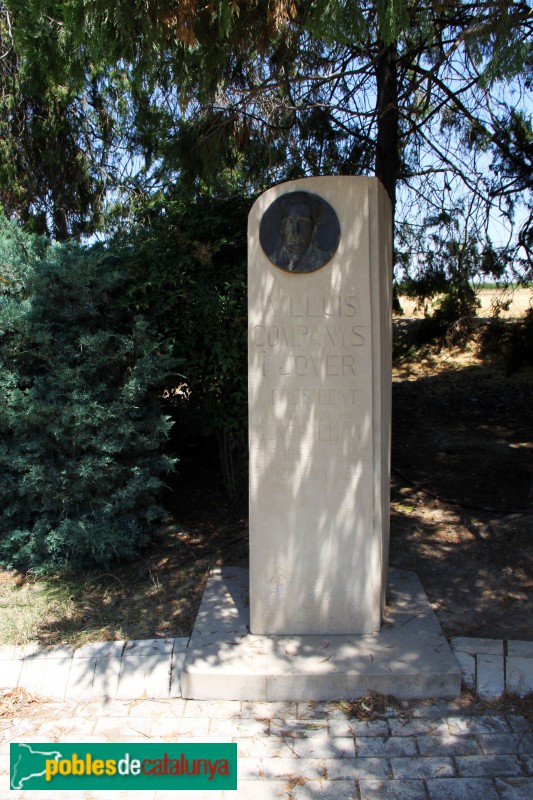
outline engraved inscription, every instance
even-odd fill
[[[312,439],[320,442],[335,443],[341,441],[360,440],[361,430],[358,424],[349,419],[334,420],[327,418],[319,418],[316,424],[311,425],[303,421],[290,420],[283,423],[272,421],[262,423],[257,425],[256,432],[257,440],[263,445],[269,442],[292,443],[299,442],[310,435]]]
[[[340,491],[341,495],[355,488],[362,474],[360,463],[363,434],[362,405],[367,394],[364,386],[359,398],[358,377],[367,358],[368,330],[359,317],[359,301],[355,294],[335,294],[326,296],[303,293],[299,296],[270,295],[263,311],[263,318],[250,327],[250,345],[256,351],[260,375],[265,383],[267,405],[262,420],[256,420],[249,433],[254,454],[253,467],[257,479],[282,484],[296,480],[308,480]]]
[[[271,390],[270,400],[272,405],[286,404],[290,406],[308,406],[316,404],[320,406],[332,406],[336,407],[349,406],[354,406],[356,402],[357,388],[351,388],[345,389],[335,388],[319,389],[303,388],[291,390],[284,390],[279,388]]]
[[[359,347],[365,345],[364,327],[360,325],[352,325],[348,327],[337,325],[306,325],[302,324],[290,326],[278,325],[267,325],[257,324],[252,331],[252,338],[253,344],[259,347],[268,346],[274,348],[286,346],[294,348],[329,345],[335,347]]]

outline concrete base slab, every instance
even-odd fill
[[[379,633],[362,635],[255,635],[249,633],[248,571],[242,568],[225,568],[211,572],[188,648],[181,678],[182,697],[205,700],[299,701],[323,701],[361,697],[371,691],[404,699],[430,698],[456,698],[460,693],[461,672],[416,575],[402,570],[390,569],[389,613]]]

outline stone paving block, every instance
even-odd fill
[[[328,722],[325,720],[311,720],[307,719],[301,720],[296,720],[288,719],[286,720],[270,720],[269,723],[270,734],[278,736],[288,736],[296,738],[304,738],[319,732],[328,733]]]
[[[456,756],[455,761],[460,776],[465,777],[492,777],[520,776],[524,774],[523,770],[516,756],[512,755],[485,755],[483,756]]]
[[[155,726],[154,730],[160,731],[159,735],[169,735],[172,731],[178,736],[207,736],[209,731],[209,727],[211,720],[207,717],[180,717],[172,715],[168,717],[155,717],[153,720]],[[131,716],[132,724],[135,717]]]
[[[451,645],[454,652],[457,650],[474,655],[478,653],[497,655],[503,655],[503,640],[497,639],[491,639],[468,637],[453,637],[451,640]]]
[[[357,756],[362,757],[372,757],[389,758],[392,756],[410,756],[419,755],[414,737],[361,737],[356,739],[355,748]]]
[[[116,699],[118,691],[121,663],[119,659],[115,657],[97,657],[95,660],[95,665],[92,689],[92,699],[98,699],[105,698]],[[73,660],[73,667],[75,666]]]
[[[155,721],[149,718],[140,718],[123,717],[107,718],[101,716],[97,718],[93,733],[97,736],[101,736],[103,740],[110,742],[114,741],[121,742],[127,742],[129,737],[135,737],[142,736],[146,737],[146,742],[151,735],[155,725]]]
[[[20,660],[11,659],[2,661],[0,667],[0,689],[12,689],[17,687],[20,677],[23,662]]]
[[[531,776],[533,776],[533,756],[531,755],[522,755],[521,758],[522,763],[523,763],[527,773]]]
[[[174,655],[184,654],[186,653],[189,641],[189,637],[175,637],[173,640],[173,649],[172,651]]]
[[[9,660],[16,660],[20,658],[19,653],[19,648],[14,645],[6,645],[1,647],[0,648],[0,661]]]
[[[458,662],[461,669],[462,677],[463,682],[467,688],[474,689],[476,685],[476,660],[475,656],[469,653],[462,652],[461,650],[454,650],[454,655]]]
[[[296,718],[303,719],[314,719],[318,718],[327,719],[329,708],[331,707],[331,703],[327,702],[297,702],[297,711]]]
[[[413,717],[434,718],[443,718],[447,716],[449,712],[448,708],[449,704],[441,701],[437,702],[432,700],[426,701],[419,701],[411,704],[411,712]]]
[[[515,656],[533,659],[533,642],[527,641],[507,640],[507,656]]]
[[[65,695],[72,658],[53,658],[23,659],[18,686],[33,694],[46,698],[50,698],[62,700]]]
[[[416,739],[421,756],[443,756],[466,755],[480,755],[482,751],[476,739],[472,736],[452,736],[442,733],[437,735],[419,736]]]
[[[268,723],[264,721],[252,719],[211,719],[211,723],[209,729],[210,736],[222,737],[228,740],[236,738],[238,739],[264,735],[268,734]]]
[[[261,779],[262,775],[262,758],[237,758],[237,768],[238,782],[252,780],[256,781]]]
[[[35,659],[42,660],[56,659],[67,660],[72,658],[74,651],[69,645],[58,645],[47,648],[39,647],[31,644],[22,648],[23,653],[22,658],[25,660]]]
[[[336,720],[343,721],[348,718],[346,713],[340,703],[333,702],[332,704],[331,702],[327,704],[327,717],[328,721],[332,721]]]
[[[210,722],[208,718],[157,718],[152,720],[153,724],[152,731],[154,736],[165,739],[175,737],[179,738],[194,737],[203,737],[207,742]]]
[[[127,643],[126,641],[118,641],[111,641],[88,643],[76,649],[73,654],[73,658],[107,658],[112,657],[121,658],[122,654]]]
[[[96,658],[78,658],[72,660],[65,695],[65,700],[71,700],[75,699],[84,700],[89,700],[93,699],[92,689],[93,687]]]
[[[268,758],[262,760],[262,765],[263,779],[274,781],[289,781],[295,779],[318,780],[323,779],[326,774],[326,763],[324,759],[302,758]]]
[[[111,717],[124,717],[129,715],[130,701],[119,700],[107,697],[103,697],[90,701],[81,701],[75,704],[75,709],[74,713],[78,716],[91,716],[96,718],[100,716]]]
[[[452,777],[456,774],[451,758],[445,757],[424,757],[420,756],[411,758],[395,757],[390,759],[393,775],[395,779],[410,779],[414,778],[425,779],[448,777]]]
[[[522,738],[524,747],[531,746],[531,738],[519,733],[511,733],[507,734],[481,734],[477,737],[482,749],[482,752],[486,754],[513,754],[518,752],[520,743]],[[522,752],[526,752],[525,748]]]
[[[170,695],[172,697],[181,697],[182,693],[181,688],[181,674],[186,655],[186,646],[183,645],[183,639],[174,639],[174,648],[172,653],[171,666]]]
[[[174,638],[164,638],[163,639],[127,640],[122,656],[130,654],[145,655],[171,655],[174,648]]]
[[[506,663],[506,688],[508,692],[516,694],[522,697],[529,693],[533,692],[533,658],[529,657],[511,656],[507,656]]]
[[[504,716],[486,715],[480,716],[458,716],[448,718],[447,723],[450,735],[470,735],[486,733],[507,733],[511,730]]]
[[[95,720],[92,718],[79,718],[70,716],[57,719],[46,720],[39,723],[36,731],[36,735],[41,736],[43,741],[53,741],[55,737],[59,737],[62,741],[64,736],[73,733],[79,734],[80,736],[91,735],[95,725]]]
[[[93,744],[102,743],[102,736],[97,736],[93,734],[87,735],[82,735],[76,731],[61,734],[60,743],[74,743]],[[128,743],[133,743],[136,741],[146,743],[146,737],[140,738],[131,736],[127,739]]]
[[[509,714],[506,718],[509,725],[510,729],[514,731],[519,732],[529,731],[530,729],[529,723],[527,721],[523,716],[516,714]]]
[[[328,780],[333,781],[350,779],[351,780],[372,780],[389,779],[391,775],[389,764],[386,759],[374,758],[358,758],[328,759],[326,762],[327,776]]]
[[[533,797],[533,778],[513,778],[505,779],[495,778],[495,784],[501,800],[531,800]]]
[[[359,794],[356,786],[353,781],[309,781],[302,784],[291,785],[291,789],[290,796],[291,800],[305,800],[315,798],[320,798],[320,800],[352,800],[359,800]]]
[[[130,699],[145,697],[155,698],[159,697],[164,698],[170,696],[170,686],[171,654],[160,655],[156,654],[147,654],[132,651],[124,654],[121,660],[120,673],[117,692],[117,698]]]
[[[276,702],[244,701],[239,703],[240,707],[240,716],[261,719],[283,720],[288,719],[295,719],[297,716],[297,704],[294,702]],[[200,701],[187,701],[192,703]],[[233,701],[225,701],[233,703]]]
[[[436,780],[427,780],[427,787],[430,800],[500,800],[493,783],[491,779],[459,778],[443,778]]]
[[[241,714],[241,701],[218,701],[188,700],[183,700],[184,704],[183,717],[209,717],[217,719],[225,719],[238,718]]]
[[[371,780],[361,780],[359,784],[361,800],[425,800],[426,795],[423,781],[419,780],[385,780],[381,781]]]
[[[368,736],[385,736],[389,735],[389,728],[388,721],[379,719],[373,720],[363,720],[347,719],[346,721],[338,720],[332,720],[329,724],[330,734],[334,737],[338,737],[355,736],[359,737]]]
[[[290,749],[290,745],[285,743],[282,738],[269,736],[263,736],[250,738],[237,739],[237,748],[238,758],[266,758],[285,757],[289,758],[294,756],[294,751]]]
[[[139,700],[133,700],[128,704],[129,708],[128,715],[131,717],[172,717],[177,715],[173,711],[170,700],[162,699],[141,699]]]
[[[321,758],[336,759],[353,758],[355,755],[355,751],[353,739],[332,738],[325,734],[315,734],[315,735],[303,738],[295,738],[285,737],[283,741],[298,758]]]
[[[9,759],[9,746],[13,730],[11,723],[9,725],[4,727],[0,732],[0,765]]]
[[[170,716],[175,717],[180,717],[184,716],[185,705],[186,701],[181,698],[170,698],[169,702],[170,708]]]
[[[37,657],[40,655],[44,657],[46,649],[35,643],[29,643],[31,644],[8,646],[8,651],[11,651],[13,659],[23,659],[27,657]]]
[[[10,800],[24,800],[24,792],[16,790],[10,790],[6,783],[5,790],[6,794],[5,796],[10,798]],[[4,782],[0,781],[0,788],[3,789],[4,787],[3,783]],[[28,797],[27,793],[25,797]]]
[[[476,691],[480,699],[487,701],[494,700],[500,698],[505,689],[504,668],[504,661],[502,657],[495,655],[490,655],[482,653],[478,653],[476,660],[477,669],[476,674]]]
[[[446,720],[440,719],[421,718],[407,719],[398,718],[389,720],[390,729],[393,736],[400,736],[427,735],[432,734],[436,735],[440,733],[447,733],[447,724]]]

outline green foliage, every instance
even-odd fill
[[[507,373],[511,374],[525,367],[533,367],[533,309],[529,308],[523,320],[504,320],[498,317],[490,321],[482,333],[480,340],[480,349],[483,356],[489,356],[503,360]]]
[[[431,317],[426,311],[426,318],[419,329],[419,340],[426,341],[445,335],[459,323],[462,330],[468,330],[467,320],[475,315],[479,303],[473,283],[477,275],[483,272],[487,277],[498,278],[502,267],[495,251],[482,250],[479,241],[459,212],[452,216],[444,212],[428,217],[413,236],[412,228],[406,226],[401,232],[401,246],[397,251],[397,259],[405,272],[401,287],[403,293],[419,302],[426,310],[433,301],[435,310]]]
[[[0,102],[1,159],[0,191],[7,209],[30,227],[73,236],[99,228],[110,197],[117,220],[176,183],[218,191],[230,169],[237,188],[251,195],[274,183],[311,174],[377,174],[393,201],[396,195],[395,222],[415,226],[438,208],[452,215],[462,206],[486,258],[478,261],[481,269],[498,269],[516,279],[531,272],[532,217],[531,212],[531,124],[527,116],[530,89],[533,18],[525,1],[467,3],[460,0],[316,0],[225,0],[204,4],[185,0],[3,0],[3,91]],[[490,241],[491,221],[501,215],[520,232],[498,253]],[[452,283],[459,274],[450,268],[446,280]],[[440,237],[447,233],[447,222],[440,221]],[[426,282],[433,282],[430,260]],[[530,215],[523,225],[523,207]]]
[[[75,103],[52,92],[39,96],[31,95],[19,85],[14,88],[14,95],[8,100],[5,94],[0,100],[0,194],[6,212],[21,219],[29,228],[42,233],[50,232],[59,240],[97,229],[100,222],[102,185],[93,173],[89,154],[76,139],[75,130],[78,123]]]
[[[305,24],[307,28],[315,37],[320,38],[331,46],[337,43],[347,44],[356,39],[361,38],[366,31],[367,26],[363,16],[360,4],[356,2],[346,2],[346,0],[320,0],[312,3]]]
[[[241,496],[246,484],[247,395],[246,330],[246,220],[251,201],[241,197],[228,198],[199,195],[188,200],[169,194],[140,217],[133,231],[118,238],[113,245],[120,253],[135,279],[122,301],[150,319],[181,362],[181,370],[169,388],[170,395],[176,398],[175,412],[180,418],[180,429],[206,436],[216,436],[219,443],[224,482],[229,495],[236,500]],[[176,387],[186,383],[188,400],[183,401],[183,393],[172,395]]]
[[[88,251],[73,245],[50,246],[0,221],[0,259],[2,283],[0,298],[0,465],[0,561],[9,567],[39,571],[55,568],[110,564],[113,560],[133,558],[150,539],[151,531],[163,513],[158,503],[163,476],[173,465],[160,451],[169,432],[170,420],[162,415],[156,391],[171,368],[170,356],[141,316],[132,316],[120,301],[128,287],[128,278],[118,262],[98,247]]]

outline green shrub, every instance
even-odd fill
[[[85,249],[71,245],[52,246],[22,233],[3,220],[0,224],[0,498],[2,513],[0,525],[0,562],[7,566],[28,570],[110,564],[113,560],[133,558],[149,540],[151,532],[164,513],[157,502],[164,475],[173,465],[161,452],[171,421],[163,416],[155,389],[161,386],[173,363],[143,317],[133,316],[119,299],[127,292],[130,280],[118,261],[99,248]]]
[[[114,243],[134,277],[125,302],[145,314],[180,359],[180,375],[176,376],[175,385],[186,382],[189,400],[174,406],[178,421],[178,435],[187,430],[190,436],[217,437],[222,477],[227,495],[234,501],[242,499],[247,487],[247,325],[246,270],[247,216],[251,203],[249,198],[200,196],[188,200],[169,196],[141,216],[134,229]]]
[[[523,319],[513,320],[508,320],[497,317],[491,320],[485,327],[480,338],[480,355],[499,358],[503,362],[506,371],[509,375],[524,368],[533,366],[533,309],[529,308]]]

